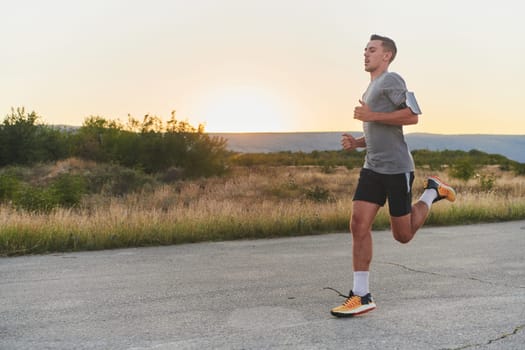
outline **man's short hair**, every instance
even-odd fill
[[[387,37],[378,35],[376,34],[372,34],[370,38],[370,40],[378,40],[382,42],[382,46],[385,51],[388,51],[392,53],[392,58],[391,56],[390,62],[392,62],[396,56],[397,52],[397,48],[395,42],[391,39]]]

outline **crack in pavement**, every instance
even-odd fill
[[[525,286],[507,284],[505,283],[499,283],[474,277],[468,276],[467,277],[463,276],[451,275],[415,269],[402,264],[397,263],[389,262],[376,261],[376,263],[381,264],[394,266],[399,267],[406,270],[411,272],[427,274],[442,277],[446,277],[460,279],[465,279],[474,281],[495,286],[503,286],[513,288],[525,289]]]
[[[439,350],[462,350],[471,348],[476,347],[485,346],[502,340],[517,334],[517,333],[525,328],[525,323],[514,328],[513,332],[503,334],[497,338],[491,339],[487,342],[486,343],[470,344],[459,347],[453,348],[445,348]]]
[[[495,339],[491,339],[487,344],[487,345],[492,343],[506,338],[517,334],[517,333],[525,328],[525,324],[524,324],[517,326],[513,331],[513,332],[501,335],[501,336]]]
[[[376,263],[387,265],[395,266],[411,272],[420,273],[442,277],[454,278],[459,279],[466,279],[478,282],[495,286],[503,286],[513,288],[525,289],[525,286],[520,286],[498,283],[492,281],[480,279],[475,277],[467,277],[454,275],[450,275],[434,272],[415,269],[399,263],[377,261]],[[512,336],[525,329],[525,323],[514,328],[512,332],[503,334],[493,339],[488,340],[486,343],[470,344],[454,348],[445,348],[440,350],[460,350],[483,346],[491,344]]]

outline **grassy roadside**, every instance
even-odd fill
[[[56,209],[47,213],[31,213],[14,209],[5,205],[0,207],[0,256],[69,251],[91,250],[223,240],[276,237],[347,231],[353,191],[359,170],[339,167],[327,171],[321,167],[281,167],[237,167],[228,177],[179,182],[119,197],[88,196],[77,209]],[[462,181],[452,179],[444,172],[437,174],[458,189],[458,199],[455,203],[439,202],[433,206],[427,225],[452,225],[525,219],[525,179],[494,167],[484,170],[495,178],[494,184],[488,188],[477,179]],[[424,169],[417,169],[414,200],[421,194],[421,182],[430,172]],[[387,211],[382,208],[373,229],[385,229],[389,227]]]

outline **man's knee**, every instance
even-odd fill
[[[351,219],[350,226],[350,231],[352,235],[356,238],[362,238],[367,236],[370,232],[371,228],[369,223],[359,217],[360,216],[353,215]]]
[[[410,221],[410,215],[396,218],[391,217],[391,227],[394,238],[400,243],[405,244],[411,241],[414,236],[414,232],[412,232]]]
[[[371,234],[371,230],[373,222],[378,211],[380,207],[378,204],[361,201],[354,201],[353,204],[352,213],[350,223],[350,230],[354,238],[361,239],[365,239]]]
[[[413,236],[413,235],[411,232],[407,231],[397,231],[393,230],[393,235],[395,239],[396,240],[401,243],[404,244],[408,243],[412,240]]]

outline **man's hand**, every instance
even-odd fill
[[[359,100],[360,106],[355,107],[354,112],[354,119],[360,120],[365,122],[368,121],[373,121],[374,113],[375,112],[372,112],[367,104],[361,100]]]
[[[341,143],[344,150],[349,151],[353,150],[359,147],[363,147],[363,146],[359,140],[354,138],[352,135],[345,133],[342,136]]]

